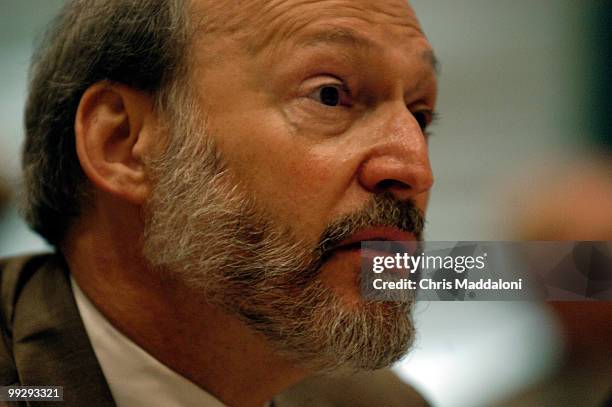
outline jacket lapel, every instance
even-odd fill
[[[60,255],[51,255],[23,286],[14,308],[13,331],[13,351],[16,368],[19,373],[19,380],[22,385],[50,385],[63,386],[64,402],[57,405],[70,406],[115,406],[113,398],[91,346],[76,306],[69,280],[68,267]]]

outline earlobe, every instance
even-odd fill
[[[81,98],[75,119],[76,148],[78,157],[84,172],[95,188],[131,203],[139,205],[145,202],[149,187],[142,158],[151,135],[155,128],[153,124],[155,117],[149,95],[145,93],[123,85],[100,82],[88,88]]]

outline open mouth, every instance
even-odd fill
[[[362,243],[367,242],[376,242],[366,245],[377,251],[387,252],[391,254],[410,252],[414,250],[416,238],[413,234],[401,231],[398,229],[390,227],[374,227],[363,229],[344,240],[336,247],[336,250],[347,251],[362,250]]]

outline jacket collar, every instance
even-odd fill
[[[76,306],[69,281],[68,267],[61,255],[49,255],[38,270],[34,273],[22,287],[14,306],[12,335],[13,341],[13,354],[21,385],[48,385],[63,386],[64,400],[71,405],[81,405],[84,401],[89,406],[110,406],[115,405],[110,391],[91,346]]]

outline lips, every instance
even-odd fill
[[[344,250],[359,249],[361,248],[361,242],[368,241],[389,241],[400,242],[415,241],[417,240],[415,235],[392,227],[375,227],[363,229],[354,234],[350,237],[340,242],[336,249]]]

